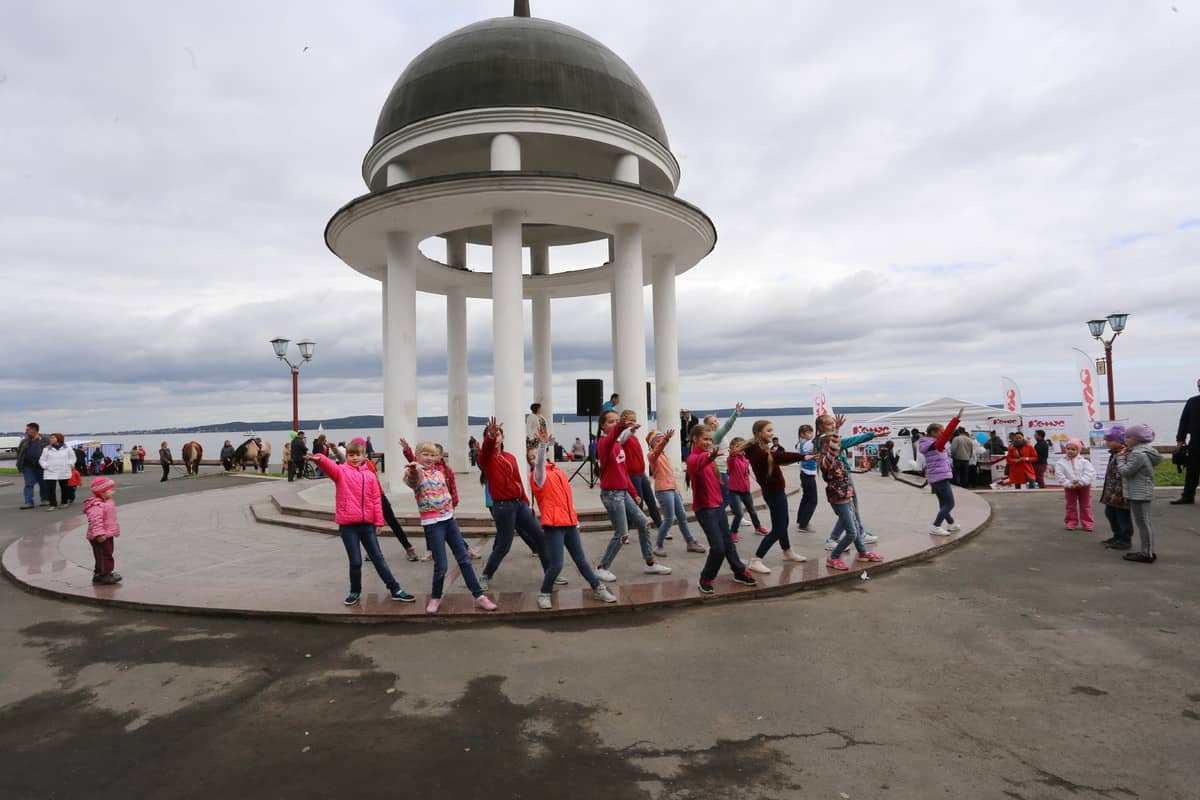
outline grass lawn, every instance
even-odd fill
[[[0,469],[0,475],[17,475],[22,474],[16,468],[4,467]]]
[[[1157,466],[1155,470],[1155,486],[1183,486],[1185,473],[1177,471],[1176,466],[1172,463],[1169,454]]]

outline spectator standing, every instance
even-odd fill
[[[16,457],[16,466],[23,476],[24,482],[23,496],[24,502],[20,509],[34,509],[33,490],[37,486],[39,502],[42,506],[49,505],[47,498],[40,458],[48,440],[41,435],[38,423],[32,422],[26,426],[25,436],[18,445]]]
[[[287,475],[289,483],[293,481],[297,475],[303,479],[304,462],[308,452],[307,442],[303,431],[298,431],[291,444],[290,457],[288,461]]]
[[[1037,488],[1036,477],[1033,467],[1037,454],[1033,447],[1026,442],[1022,433],[1017,432],[1012,437],[1013,445],[1007,450],[1006,457],[1008,465],[1009,483],[1017,489],[1028,488]]]
[[[63,433],[52,433],[49,438],[49,444],[43,448],[39,460],[43,473],[43,478],[48,504],[47,511],[52,511],[59,507],[59,502],[56,498],[55,487],[59,487],[61,504],[66,507],[69,496],[68,482],[74,465],[75,457],[73,450],[65,446]]]
[[[1036,459],[1034,463],[1034,468],[1035,476],[1038,488],[1045,488],[1044,476],[1048,466],[1048,459],[1050,450],[1050,446],[1044,430],[1038,429],[1035,433],[1034,449],[1036,454]]]
[[[159,457],[160,455],[160,464],[162,468],[162,476],[159,482],[164,482],[168,480],[169,472],[170,468],[173,463],[173,457],[167,442],[163,441],[160,446]]]
[[[1181,416],[1176,437],[1177,447],[1187,449],[1185,482],[1181,496],[1169,503],[1173,505],[1194,504],[1197,487],[1200,482],[1200,393],[1186,400]],[[1200,379],[1197,379],[1197,389],[1200,390]]]
[[[225,471],[232,471],[233,467],[233,463],[236,453],[235,449],[232,445],[230,439],[225,441],[220,453],[220,460]]]
[[[541,407],[540,403],[535,402],[530,405],[530,412],[526,417],[526,444],[528,449],[536,449],[538,445],[540,431],[544,430],[548,430],[545,417],[540,414]]]
[[[614,392],[610,397],[610,399],[601,406],[601,413],[610,410],[616,410],[616,409],[620,402],[620,398],[619,394]]]
[[[959,428],[950,444],[950,453],[952,461],[952,468],[954,483],[959,486],[965,488],[969,487],[969,471],[974,448],[976,443],[965,428]]]

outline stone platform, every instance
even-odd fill
[[[116,542],[116,563],[125,580],[115,587],[91,584],[92,557],[82,514],[51,517],[46,527],[15,542],[3,553],[3,572],[26,588],[54,596],[106,604],[184,612],[295,617],[349,621],[457,621],[606,613],[778,595],[843,580],[860,580],[862,571],[874,574],[935,555],[976,533],[991,515],[988,503],[971,492],[956,490],[956,516],[964,531],[951,537],[932,537],[925,533],[937,507],[930,492],[874,475],[856,475],[865,523],[881,538],[874,548],[888,559],[883,564],[856,564],[848,554],[849,573],[827,570],[823,543],[834,519],[823,497],[813,523],[816,534],[791,532],[794,547],[810,560],[783,566],[775,549],[764,558],[773,572],[757,576],[758,587],[734,585],[726,566],[717,578],[715,595],[700,595],[696,584],[705,555],[687,553],[677,527],[666,544],[671,576],[644,575],[635,533],[612,567],[619,581],[609,585],[620,601],[615,604],[597,603],[568,558],[562,574],[571,583],[555,592],[555,609],[541,612],[535,605],[541,576],[539,563],[518,540],[492,581],[490,595],[499,605],[497,613],[475,612],[456,566],[451,563],[442,610],[435,618],[423,613],[433,567],[430,562],[407,562],[398,542],[389,534],[382,538],[383,551],[401,584],[418,598],[412,605],[391,601],[370,564],[364,564],[364,594],[358,606],[346,607],[340,603],[347,589],[345,552],[339,539],[327,532],[259,523],[252,508],[271,504],[271,496],[291,492],[292,503],[320,513],[332,498],[328,483],[260,483],[119,506],[122,535]],[[612,534],[606,529],[583,532],[584,549],[594,564]],[[464,484],[460,515],[471,528],[483,509]],[[594,517],[599,503],[584,485],[575,487],[582,517]],[[739,552],[747,561],[761,539],[743,522]],[[423,552],[419,526],[404,525],[414,545]],[[483,535],[472,543],[487,556],[490,536]],[[406,517],[408,510],[396,496],[397,513]],[[698,525],[690,524],[694,537],[704,541]]]

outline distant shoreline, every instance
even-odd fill
[[[217,424],[168,428],[136,429],[64,434],[71,437],[86,436],[117,436],[252,431],[256,433],[278,431],[291,431],[291,421],[279,420],[275,421],[251,422],[235,421]],[[333,430],[379,429],[384,427],[382,415],[359,415],[337,418],[300,420],[301,430],[316,430],[320,425]],[[812,407],[765,407],[744,409],[743,416],[804,416],[812,413]],[[847,414],[888,413],[908,406],[837,406],[834,411]],[[439,427],[448,425],[447,416],[418,417],[418,425],[422,427]],[[1121,406],[1166,404],[1186,402],[1186,398],[1181,400],[1133,401],[1120,401]],[[1078,402],[1025,403],[1023,407],[1031,409],[1078,405]],[[733,408],[706,409],[693,407],[694,416],[701,417],[707,414],[728,415]],[[573,422],[586,421],[589,417],[556,412],[554,422]],[[484,416],[470,416],[467,423],[472,426],[485,425],[488,419]],[[4,436],[22,436],[23,431],[0,433]],[[999,411],[1000,405],[992,405]]]

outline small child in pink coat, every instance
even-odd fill
[[[87,537],[92,547],[95,560],[93,583],[108,585],[119,583],[122,579],[121,575],[114,571],[115,564],[113,556],[115,538],[120,535],[120,527],[117,518],[114,499],[115,491],[115,482],[109,477],[98,477],[89,484],[93,496],[83,502],[83,510],[88,522]]]

